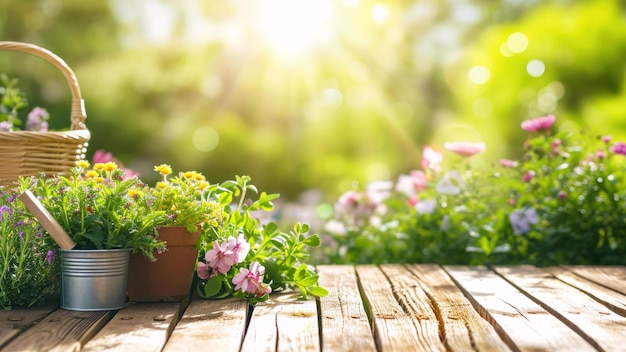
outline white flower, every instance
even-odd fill
[[[509,214],[509,219],[515,234],[525,234],[531,230],[531,225],[538,223],[538,216],[533,208],[529,208],[525,209],[518,209],[514,211]]]
[[[419,201],[416,205],[415,203],[415,208],[420,215],[425,214],[432,214],[434,211],[436,207],[437,203],[437,201],[433,199],[427,199],[429,200],[425,200]]]
[[[441,180],[436,184],[436,191],[441,194],[450,195],[456,195],[460,193],[462,188],[465,188],[465,183],[460,174],[456,171],[452,171],[445,174]]]
[[[370,183],[367,187],[366,193],[371,203],[375,204],[379,204],[383,202],[387,198],[391,195],[391,191],[393,187],[393,181],[377,181]]]

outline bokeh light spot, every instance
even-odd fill
[[[472,83],[477,84],[484,84],[488,82],[490,78],[490,70],[485,66],[479,65],[471,68],[468,73],[469,79]]]
[[[195,148],[202,152],[209,152],[215,149],[219,143],[219,135],[217,131],[213,128],[209,126],[205,126],[197,129],[193,132],[192,142]]]
[[[387,21],[389,17],[390,14],[389,9],[386,5],[382,4],[378,4],[374,5],[371,10],[371,16],[373,20],[377,23],[383,23]]]
[[[528,38],[524,34],[519,32],[515,32],[510,35],[509,36],[506,43],[509,50],[513,53],[520,53],[524,52],[527,48],[529,43]]]
[[[545,71],[545,67],[544,63],[540,60],[531,60],[527,65],[526,69],[527,69],[528,74],[533,77],[539,77],[543,75]]]

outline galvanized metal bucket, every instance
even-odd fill
[[[112,250],[61,250],[62,269],[61,308],[69,310],[86,311],[96,311],[115,310],[124,308],[126,302],[128,267],[131,249],[114,249]]]

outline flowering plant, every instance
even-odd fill
[[[19,88],[17,88],[18,79],[9,79],[4,73],[0,77],[0,131],[12,131],[19,130],[22,123],[18,111],[28,106],[27,100]],[[32,131],[37,131],[46,132],[48,128],[49,113],[44,109],[36,106],[28,115],[26,122],[26,129]]]
[[[164,249],[165,243],[157,240],[154,235],[156,226],[165,222],[165,212],[152,210],[153,197],[145,192],[145,186],[137,177],[127,178],[114,162],[96,164],[90,169],[87,161],[79,161],[69,177],[62,176],[21,178],[19,185],[21,192],[29,189],[38,197],[43,205],[59,223],[76,244],[76,249],[115,249],[128,248],[141,251],[148,258],[153,259],[152,249]]]
[[[48,236],[42,236],[43,230],[33,218],[29,211],[15,198],[20,194],[13,190],[0,188],[0,307],[9,309],[16,305],[29,306],[43,302],[45,298],[58,292],[59,288],[58,271],[59,261],[55,257],[54,246]]]
[[[384,181],[371,184],[364,190],[351,190],[341,196],[335,206],[335,217],[325,224],[336,245],[328,254],[333,262],[430,262],[462,264],[507,263],[529,263],[538,265],[573,264],[623,264],[626,252],[626,175],[624,171],[626,144],[612,141],[610,136],[592,136],[584,132],[577,134],[564,131],[554,133],[555,115],[523,121],[521,128],[530,133],[523,147],[523,156],[520,161],[505,159],[487,165],[475,166],[470,161],[486,147],[481,143],[456,142],[443,144],[449,156],[430,146],[424,147],[421,169],[398,177],[396,182]]]
[[[246,198],[249,192],[258,193],[256,187],[250,183],[251,179],[246,176],[237,176],[235,180],[213,185],[208,189],[209,195],[220,204],[222,211],[222,221],[205,227],[201,237],[200,260],[197,267],[197,276],[199,280],[197,291],[202,298],[220,298],[233,295],[247,300],[251,304],[267,300],[271,292],[289,288],[299,291],[302,297],[315,296],[325,296],[328,292],[317,284],[319,276],[312,267],[303,262],[310,256],[306,248],[320,245],[320,238],[316,235],[308,235],[309,225],[298,223],[288,232],[281,231],[276,223],[272,222],[262,224],[253,212],[273,210],[272,202],[278,195],[261,192],[256,200]]]
[[[204,192],[210,185],[202,174],[194,171],[182,172],[175,176],[168,179],[168,176],[172,174],[171,166],[164,164],[155,167],[154,170],[162,176],[162,180],[157,182],[155,186],[149,189],[149,193],[154,199],[152,206],[153,211],[164,211],[166,216],[164,222],[159,225],[164,226],[185,226],[189,232],[194,232],[198,231],[198,227],[211,222],[215,227],[221,215],[221,209],[216,201],[212,199]]]

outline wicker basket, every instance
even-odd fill
[[[90,134],[85,124],[86,115],[83,101],[78,83],[74,73],[66,63],[59,57],[46,49],[30,44],[6,41],[0,41],[0,50],[22,52],[41,58],[51,63],[62,72],[68,82],[72,97],[70,130],[57,132],[22,131],[0,132],[0,185],[8,186],[15,183],[20,176],[37,176],[43,173],[49,176],[56,175],[68,175],[72,167],[76,166],[76,161],[84,158]]]

